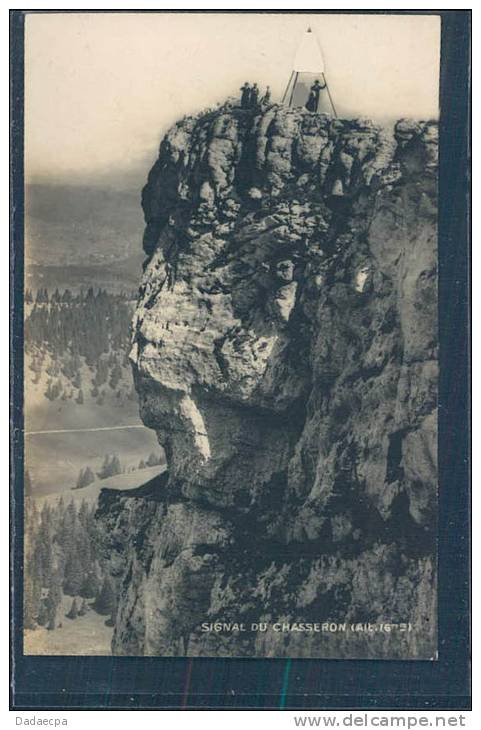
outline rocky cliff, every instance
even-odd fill
[[[263,110],[243,110],[228,106],[180,121],[166,135],[141,197],[146,223],[144,246],[147,258],[134,321],[132,359],[143,421],[156,431],[168,457],[168,473],[132,493],[103,492],[98,513],[105,532],[104,550],[119,585],[119,605],[113,644],[113,653],[156,655],[431,658],[436,656],[436,420],[437,366],[436,225],[437,123],[400,120],[389,134],[366,120],[342,120],[275,105]]]

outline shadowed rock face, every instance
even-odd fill
[[[132,359],[143,421],[156,431],[168,457],[169,473],[131,494],[105,492],[98,511],[107,535],[104,548],[119,583],[119,607],[112,650],[116,654],[431,658],[436,654],[435,600],[437,327],[436,222],[437,124],[399,121],[392,136],[365,120],[337,120],[300,110],[273,106],[262,113],[227,108],[180,121],[166,135],[142,196],[146,225],[144,244],[147,257],[134,323]],[[202,632],[201,623],[242,622],[248,630],[252,622],[412,623],[412,631],[344,632]]]

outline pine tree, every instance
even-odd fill
[[[57,613],[62,599],[61,578],[60,573],[53,573],[51,576],[48,589],[48,594],[45,600],[47,620],[47,629],[52,630],[56,628],[57,618]]]
[[[112,390],[115,390],[121,378],[122,374],[121,368],[116,361],[112,369],[110,374],[109,385]]]
[[[78,595],[83,581],[83,568],[82,559],[78,549],[79,536],[81,530],[75,505],[72,500],[65,510],[62,521],[57,530],[57,541],[64,555],[64,564],[63,587],[64,593],[71,595]]]
[[[97,365],[96,372],[94,380],[94,384],[100,387],[102,385],[107,382],[109,370],[107,362],[103,358],[99,358]]]
[[[34,500],[30,497],[26,497],[25,503],[24,534],[24,587],[23,606],[24,626],[27,630],[36,628],[36,621],[39,612],[42,592],[42,573],[38,554],[35,552],[36,536],[36,532],[38,528],[38,515]]]
[[[77,523],[77,512],[73,501],[70,501],[66,508],[64,508],[59,516],[59,523],[56,536],[58,543],[64,555],[66,556],[71,548],[78,528]]]
[[[88,466],[84,469],[80,469],[78,477],[76,484],[76,489],[85,487],[95,481],[95,476],[91,468]]]
[[[28,587],[29,595],[28,599],[30,602],[27,610],[30,612],[30,616],[33,620],[37,620],[40,610],[42,599],[42,590],[44,585],[40,555],[36,551],[32,553],[30,558],[26,564],[26,571],[29,578]]]
[[[46,373],[51,376],[53,377],[57,377],[58,376],[60,372],[60,368],[59,364],[56,360],[52,360],[51,364],[46,368]],[[54,383],[55,387],[58,387],[59,383],[58,379],[55,384]]]
[[[66,617],[73,620],[77,618],[79,614],[79,609],[77,599],[78,598],[74,597],[69,611],[66,615]]]
[[[122,468],[118,455],[114,454],[112,458],[110,465],[110,475],[113,476],[117,475],[121,473],[122,473]]]
[[[76,399],[76,403],[80,405],[84,403],[84,398],[82,389],[80,389],[78,395]]]
[[[85,576],[79,593],[82,597],[87,598],[95,598],[98,596],[100,589],[100,585],[95,570],[91,569]]]
[[[84,579],[83,568],[81,558],[76,549],[75,542],[73,547],[69,552],[66,558],[65,567],[63,588],[65,593],[72,596],[77,595],[80,593]]]
[[[88,609],[88,605],[86,600],[87,599],[83,598],[78,614],[79,616],[83,616],[87,613]]]
[[[61,393],[62,388],[60,380],[53,382],[51,378],[47,381],[47,388],[45,392],[45,396],[50,400],[55,400]]]
[[[62,494],[56,503],[55,520],[55,538],[58,543],[58,534],[61,527],[64,516],[65,510],[65,504],[64,499]]]
[[[118,455],[115,454],[111,456],[107,455],[105,456],[100,472],[97,473],[97,476],[101,479],[105,479],[122,473],[122,467]]]
[[[102,466],[99,472],[97,472],[97,475],[99,479],[103,479],[108,478],[109,474],[109,472],[110,458],[108,454],[106,454],[103,461]]]
[[[75,543],[78,556],[82,566],[82,571],[83,575],[82,584],[83,585],[85,578],[94,568],[94,560],[91,541],[85,525],[79,520],[79,528],[77,534]]]
[[[156,454],[152,452],[149,456],[146,463],[146,465],[150,467],[162,464],[161,456],[160,454],[156,455]]]
[[[87,501],[83,499],[80,506],[78,510],[78,517],[79,523],[83,531],[87,530],[88,521],[89,517],[89,507]]]
[[[29,565],[27,563],[24,573],[24,589],[23,608],[24,628],[32,630],[36,628],[36,618],[37,620],[40,605],[41,589],[36,581],[35,576]]]
[[[52,511],[48,504],[45,504],[42,510],[40,518],[40,523],[35,534],[35,542],[33,548],[33,554],[34,560],[38,562],[35,570],[38,575],[42,587],[49,587],[53,573],[55,569],[53,550],[53,530]]]
[[[116,601],[114,592],[110,578],[106,576],[104,579],[101,590],[94,605],[95,610],[102,615],[111,615],[116,605]]]
[[[47,606],[46,598],[43,598],[40,603],[39,608],[37,619],[38,626],[46,626],[49,622],[49,612]]]
[[[96,515],[97,507],[96,502],[90,506],[86,524],[86,530],[90,540],[92,546],[92,550],[94,554],[98,536],[98,527],[95,515]]]

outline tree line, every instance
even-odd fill
[[[96,293],[93,287],[89,287],[87,290],[81,289],[77,292],[73,291],[68,288],[61,291],[57,288],[52,292],[49,292],[47,288],[38,288],[35,293],[31,288],[25,288],[24,300],[26,304],[43,304],[51,302],[56,303],[65,303],[80,302],[102,296],[109,295],[106,289],[99,288]],[[136,297],[136,292],[127,292],[123,291],[115,295],[117,299],[129,301],[135,301]]]
[[[33,346],[40,348],[46,347],[55,355],[62,355],[68,351],[73,358],[80,356],[84,357],[87,364],[94,365],[102,355],[121,350],[123,352],[127,351],[130,341],[130,322],[132,314],[132,302],[121,295],[112,294],[100,289],[96,292],[90,288],[85,296],[81,295],[65,299],[65,291],[57,297],[52,296],[48,301],[35,302],[25,319],[25,341],[27,348]]]

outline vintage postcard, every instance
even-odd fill
[[[24,655],[79,655],[438,660],[437,614],[438,416],[438,136],[441,22],[437,14],[51,12],[25,14],[25,206],[24,369],[25,449],[23,642]]]

